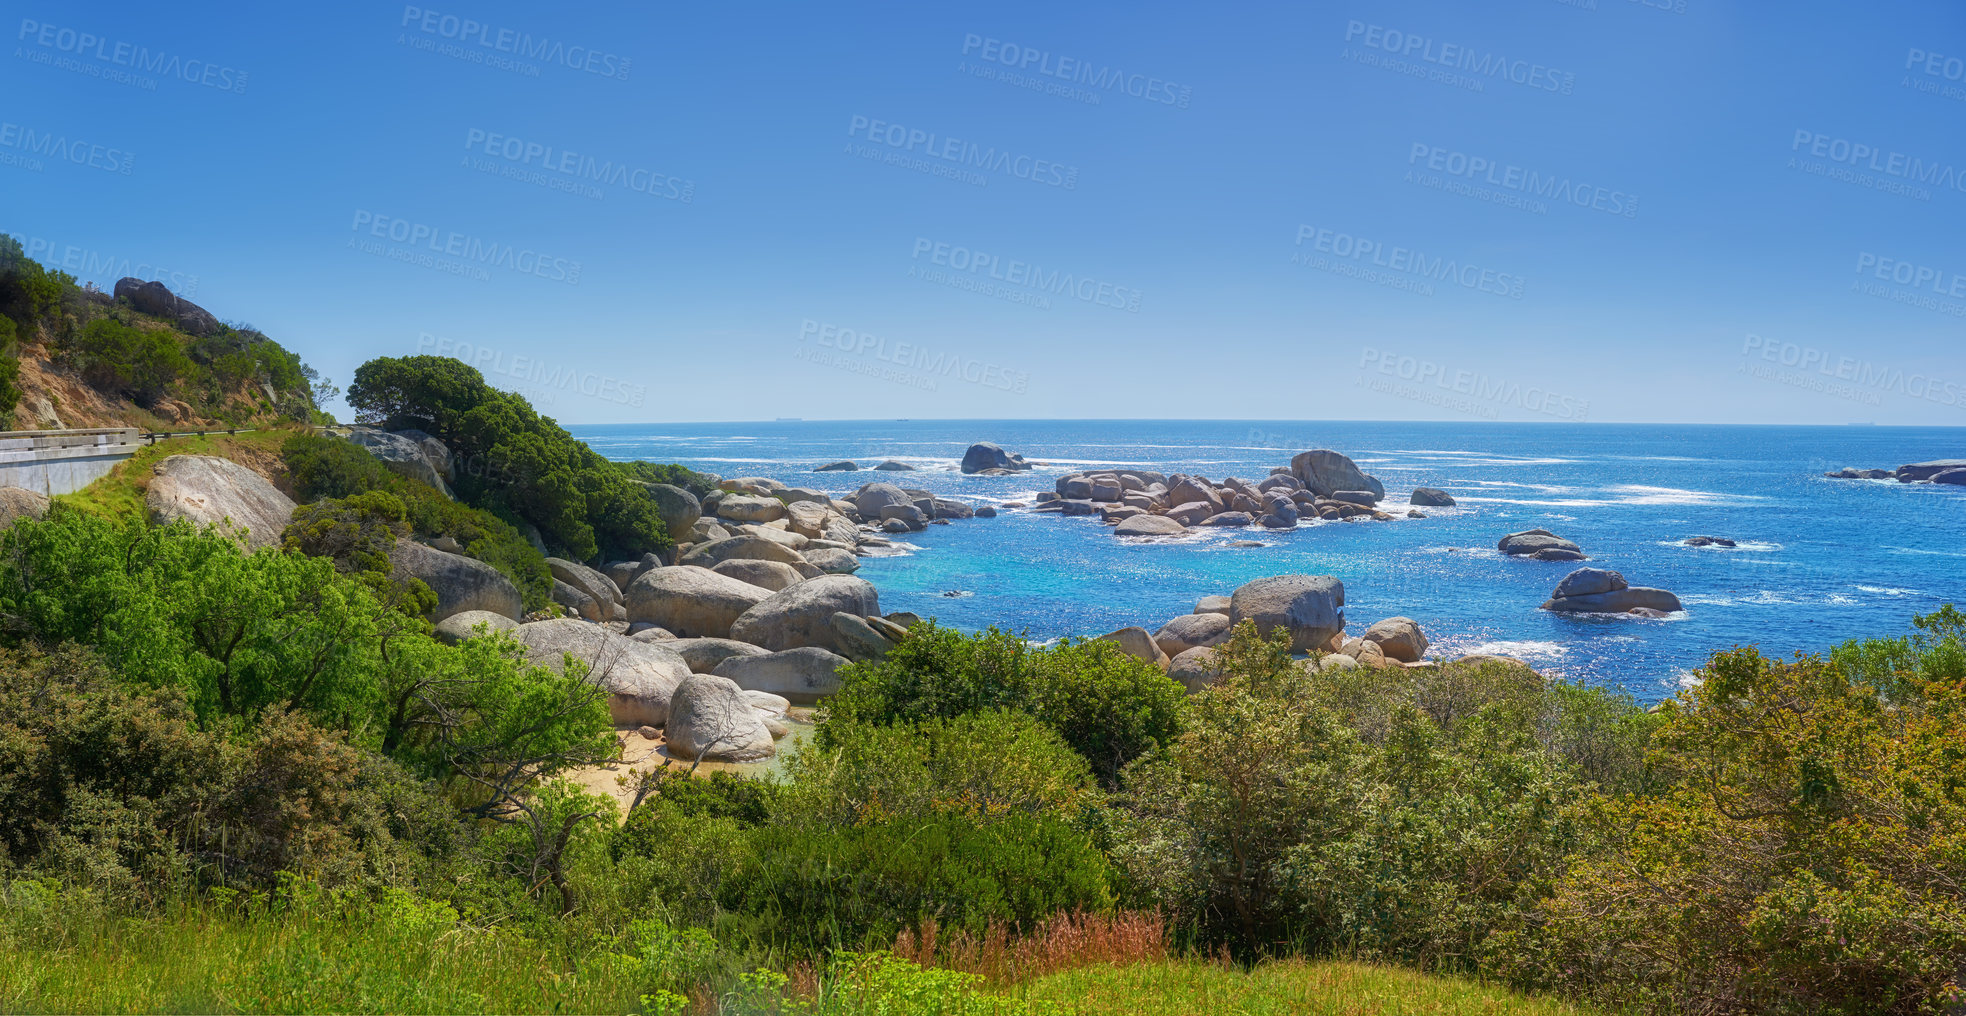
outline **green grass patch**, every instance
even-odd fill
[[[1510,1014],[1514,1016],[1578,1016],[1595,1011],[1555,1000],[1536,999],[1471,981],[1357,963],[1289,961],[1268,962],[1247,970],[1190,959],[1120,966],[1090,966],[1047,976],[1024,986],[1017,994],[1029,1000],[1054,1001],[1087,1016],[1186,1016],[1201,1013],[1223,1016],[1457,1016],[1464,1014]]]

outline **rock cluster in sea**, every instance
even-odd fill
[[[1947,485],[1966,485],[1966,459],[1943,459],[1903,465],[1894,470],[1845,468],[1823,474],[1827,479],[1894,479],[1901,483],[1929,483]]]
[[[1039,493],[1035,510],[1071,516],[1097,516],[1113,526],[1116,536],[1169,537],[1186,535],[1198,527],[1255,527],[1290,530],[1304,521],[1391,520],[1396,516],[1377,507],[1387,497],[1384,485],[1341,453],[1320,449],[1299,453],[1289,464],[1254,482],[1228,476],[1217,483],[1204,476],[1131,469],[1069,473],[1056,479],[1053,491]],[[1435,488],[1415,488],[1408,501],[1411,505],[1454,506],[1453,497]],[[1425,518],[1416,507],[1406,512],[1408,517]]]

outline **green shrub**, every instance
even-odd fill
[[[476,369],[453,358],[433,356],[373,359],[359,367],[346,397],[361,421],[390,429],[419,428],[444,441],[462,467],[456,471],[456,492],[462,501],[534,524],[548,543],[576,560],[635,558],[674,545],[664,529],[656,502],[634,478],[578,441],[551,420],[538,415],[522,397],[491,388]]]
[[[841,668],[842,688],[828,703],[831,717],[861,724],[909,723],[1001,708],[1023,711],[1046,723],[1087,760],[1100,780],[1110,786],[1126,763],[1167,743],[1181,728],[1185,696],[1181,687],[1156,667],[1124,654],[1115,643],[1094,640],[1037,648],[1020,636],[993,628],[971,635],[929,624],[922,625],[884,658]],[[829,745],[828,726],[821,725],[819,743]]]
[[[174,332],[165,329],[132,327],[107,316],[89,322],[61,348],[61,357],[75,367],[90,385],[114,394],[131,397],[146,405],[165,395],[177,380],[193,371],[193,364],[185,355]]]
[[[1966,695],[1962,695],[1962,617],[1951,608],[1923,617],[1913,638],[1848,644],[1825,659],[1768,660],[1751,648],[1718,653],[1697,675],[1700,681],[1665,706],[1651,757],[1663,783],[1653,794],[1602,799],[1590,817],[1610,841],[1577,860],[1521,931],[1490,944],[1495,968],[1525,985],[1554,988],[1624,1005],[1745,1012],[1938,1012],[1953,998],[1966,954],[1966,798],[1961,794],[1960,765],[1966,751]]]
[[[831,826],[953,811],[984,822],[1009,813],[1052,814],[1073,821],[1099,797],[1088,765],[1053,730],[1026,714],[1000,710],[906,724],[870,725],[835,718],[826,724],[826,746],[802,749],[787,765],[792,783],[784,809],[804,822]]]
[[[1086,835],[1055,816],[1010,813],[983,824],[958,814],[941,813],[845,827],[770,825],[752,832],[749,852],[738,869],[726,878],[718,896],[724,910],[749,918],[746,930],[764,940],[802,954],[819,955],[828,950],[891,942],[898,933],[932,918],[942,927],[983,934],[992,922],[1024,930],[1059,912],[1106,912],[1112,907],[1105,862]]]
[[[285,441],[280,452],[295,488],[304,502],[322,498],[344,498],[381,491],[401,501],[409,531],[426,538],[449,536],[463,545],[465,554],[491,565],[514,582],[528,611],[542,609],[551,601],[552,576],[543,556],[510,523],[490,513],[455,502],[428,485],[392,472],[363,447],[337,438],[298,433]]]

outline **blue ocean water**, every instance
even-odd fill
[[[1821,650],[1846,638],[1903,633],[1911,616],[1966,597],[1966,488],[1823,479],[1823,471],[1966,456],[1966,429],[1951,428],[1178,421],[785,421],[768,423],[575,426],[571,431],[609,458],[676,462],[728,476],[760,475],[839,494],[880,478],[980,504],[1029,499],[1063,473],[1094,467],[1128,467],[1258,480],[1302,450],[1324,446],[1344,452],[1383,481],[1400,513],[1413,486],[1439,486],[1460,502],[1423,520],[1305,525],[1294,531],[1212,530],[1180,543],[1141,543],[1117,538],[1095,519],[1014,511],[910,534],[904,555],[864,559],[859,574],[877,585],[884,610],[911,610],[966,629],[997,625],[1043,639],[1159,624],[1254,577],[1291,572],[1335,575],[1345,582],[1349,631],[1396,614],[1417,618],[1439,653],[1497,652],[1527,659],[1547,673],[1626,689],[1646,701],[1670,695],[1713,651],[1751,642],[1774,654]],[[1573,565],[1506,559],[1494,547],[1507,532],[1544,527],[1581,544],[1595,566],[1619,569],[1632,584],[1670,588],[1687,607],[1683,615],[1664,620],[1563,616],[1536,609]],[[964,476],[955,468],[966,446],[983,439],[1050,465],[1013,477]],[[814,465],[849,458],[867,467],[890,457],[919,467],[913,473],[813,473]],[[1679,542],[1693,534],[1734,538],[1733,550],[1687,548]]]

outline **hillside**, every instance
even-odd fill
[[[7,429],[24,430],[131,426],[153,431],[265,426],[278,422],[315,422],[319,415],[315,396],[316,374],[275,340],[248,326],[224,323],[205,309],[172,294],[162,283],[123,278],[109,294],[29,259],[18,239],[0,234],[0,411],[8,418]]]

